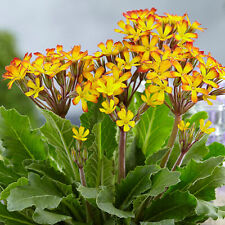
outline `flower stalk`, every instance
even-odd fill
[[[119,142],[119,163],[118,167],[119,165],[118,172],[118,182],[120,183],[121,180],[125,178],[126,174],[126,166],[125,162],[126,150],[126,132],[121,128],[118,130],[120,131]]]
[[[182,116],[178,114],[175,114],[175,118],[173,128],[169,139],[168,142],[167,146],[169,149],[163,158],[160,165],[162,168],[166,167],[167,164],[169,160],[174,144],[177,136],[178,130],[178,125],[182,118]]]

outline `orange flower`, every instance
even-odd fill
[[[165,25],[165,28],[162,24],[155,30],[157,30],[159,39],[162,41],[164,41],[171,38],[173,35],[171,32],[172,30],[172,26],[171,26],[168,24]]]
[[[101,50],[103,52],[96,52],[95,55],[96,57],[100,57],[104,55],[107,56],[111,55],[115,55],[119,54],[119,50],[117,45],[113,43],[113,40],[109,39],[111,40],[107,40],[106,43],[106,45],[102,42],[98,44],[98,46]]]
[[[19,58],[15,58],[11,61],[10,65],[5,67],[6,72],[7,73],[3,74],[3,78],[12,80],[8,83],[8,88],[10,89],[15,81],[24,79],[24,77],[25,77],[29,67],[30,67],[30,63],[29,61],[31,57],[31,53],[30,55],[26,54],[22,62]]]
[[[159,26],[159,24],[155,24],[155,16],[150,14],[146,19],[146,22],[139,18],[137,21],[137,24],[138,28],[144,32],[146,31],[150,31],[153,30]]]
[[[71,63],[72,63],[84,58],[84,57],[88,55],[88,51],[82,52],[81,50],[81,46],[79,45],[75,46],[74,46],[71,51],[67,52],[62,51],[62,53],[65,57],[65,59],[69,61]]]
[[[182,88],[185,91],[191,91],[191,98],[192,102],[196,103],[198,99],[197,94],[198,92],[206,95],[208,94],[208,91],[205,89],[199,87],[199,86],[202,82],[202,76],[199,76],[195,77],[186,75],[182,80],[183,83]]]
[[[218,77],[219,77],[219,75],[215,68],[213,68],[209,70],[208,71],[202,63],[199,63],[199,67],[201,74],[203,78],[203,80],[205,83],[210,85],[215,88],[218,88],[219,86],[218,84],[212,81],[214,79]]]
[[[185,42],[193,42],[193,39],[191,38],[196,38],[199,36],[195,33],[189,32],[188,27],[188,22],[185,20],[183,20],[177,24],[177,34],[175,35],[175,39],[181,43],[179,44],[183,44]]]

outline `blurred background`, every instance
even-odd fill
[[[97,44],[108,39],[112,39],[116,41],[121,40],[122,36],[114,31],[117,26],[117,22],[123,18],[122,13],[129,10],[150,8],[155,7],[161,15],[165,12],[179,15],[188,14],[192,22],[196,20],[202,24],[203,27],[208,29],[200,33],[196,44],[200,49],[210,53],[221,63],[225,66],[225,0],[146,0],[115,0],[111,1],[101,0],[40,0],[36,1],[26,0],[0,0],[0,72],[4,74],[4,67],[15,57],[22,57],[27,52],[44,52],[46,48],[53,48],[58,44],[62,44],[65,50],[69,50],[75,45],[80,44],[83,51],[88,50],[90,54],[97,50]],[[35,127],[39,125],[39,121],[40,115],[34,106],[14,85],[11,91],[7,90],[6,82],[0,81],[0,105],[4,105],[7,108],[16,108],[20,113],[29,115],[32,119],[32,125]],[[193,111],[205,110],[209,112],[209,117],[214,123],[217,129],[215,135],[211,137],[211,141],[218,141],[225,144],[225,128],[224,124],[225,120],[225,98],[221,97],[212,107],[204,104],[199,104]],[[68,118],[74,123],[79,123],[79,116],[82,108],[73,106],[68,114]],[[225,203],[222,193],[218,192],[220,200]],[[208,222],[211,224],[225,224],[224,220],[217,223],[213,222]]]

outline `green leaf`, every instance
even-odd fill
[[[114,122],[112,121],[108,115],[104,115],[103,120],[100,122],[99,122],[93,126],[92,133],[94,135],[95,139],[94,145],[91,147],[95,147],[99,155],[100,160],[104,154],[108,159],[112,158],[114,151],[117,148],[118,144],[117,144],[115,136],[116,136],[116,126]]]
[[[14,182],[12,183],[7,186],[7,188],[2,191],[0,195],[0,200],[4,200],[7,199],[10,194],[10,191],[16,187],[21,186],[27,185],[28,183],[28,179],[24,177],[19,178],[16,182]]]
[[[0,162],[0,185],[4,186],[4,187],[8,186],[11,183],[16,181],[20,176],[18,175],[17,174],[12,168],[13,167],[8,166],[7,167],[1,159]]]
[[[187,119],[187,121],[191,122],[190,123],[190,127],[194,122],[195,124],[196,125],[194,126],[199,127],[199,123],[200,119],[204,119],[204,120],[208,119],[208,113],[204,111],[199,111],[201,112],[198,112],[193,115],[192,116],[192,117]]]
[[[208,154],[209,150],[207,146],[206,146],[208,135],[205,136],[199,141],[194,144],[189,150],[184,158],[182,165],[186,165],[191,159],[196,160],[201,160]]]
[[[168,219],[174,219],[174,221],[179,221],[183,219],[194,212],[194,210],[197,204],[195,197],[187,192],[183,192],[177,191],[170,194],[165,195],[163,198],[155,200],[151,205],[149,208],[145,209],[144,214],[144,220],[147,221],[156,221]]]
[[[202,216],[209,218],[209,217],[215,220],[217,220],[219,216],[218,213],[218,208],[213,205],[212,203],[201,200],[198,200],[197,203],[196,211],[197,215]]]
[[[176,184],[180,181],[179,179],[180,173],[176,171],[174,172],[170,171],[166,168],[164,168],[151,177],[152,184],[151,189],[148,193],[151,196],[156,196],[163,192],[167,186],[168,187],[169,187]]]
[[[182,190],[186,190],[192,186],[199,180],[207,177],[211,175],[215,168],[221,164],[223,162],[224,158],[222,157],[214,157],[202,162],[197,162],[193,160],[189,161],[189,163],[184,168],[180,168],[179,170],[181,173],[180,180],[181,180],[177,185],[173,186],[170,190],[178,190],[176,189]]]
[[[144,225],[175,225],[174,220],[172,219],[168,219],[170,220],[164,220],[157,222],[142,222],[139,224]]]
[[[46,123],[45,124],[41,129],[41,131],[47,139],[49,143],[50,144],[56,148],[57,156],[57,162],[59,165],[59,167],[63,166],[63,168],[67,176],[77,180],[79,180],[78,171],[76,167],[74,162],[72,161],[71,154],[70,152],[71,148],[75,146],[75,139],[73,138],[72,125],[70,121],[62,118],[49,111],[45,110],[42,111],[42,112],[46,119]]]
[[[26,208],[33,206],[40,209],[53,209],[57,207],[63,198],[65,196],[72,192],[71,187],[64,184],[58,182],[54,182],[54,181],[47,177],[44,177],[40,178],[39,174],[29,173],[28,177],[29,183],[28,185],[17,187],[11,190],[10,193],[9,197],[7,199],[8,203],[7,207],[9,211],[20,211]]]
[[[138,142],[138,147],[140,147],[145,155],[148,156],[154,153],[162,147],[170,133],[173,125],[173,119],[169,114],[170,110],[164,105],[159,106],[155,107],[150,107],[141,117],[141,119],[138,124],[134,127],[134,131],[136,135]],[[142,101],[139,99],[137,99],[138,102]]]
[[[23,162],[24,167],[30,172],[38,173],[39,175],[44,176],[44,175],[50,178],[60,182],[63,183],[67,184],[71,184],[70,179],[67,177],[66,177],[64,173],[63,173],[51,166],[49,161],[45,160],[41,161],[42,160],[34,160],[28,159]]]
[[[45,210],[36,209],[33,215],[33,219],[36,223],[41,224],[51,224],[49,225],[55,224],[62,221],[70,220],[71,218],[70,216],[64,215],[59,214]]]
[[[113,205],[113,195],[111,191],[105,187],[102,187],[102,190],[98,193],[96,201],[97,205],[101,210],[110,214],[110,215],[114,215],[120,218],[133,218],[134,216],[135,215],[131,212],[121,210],[117,208]]]
[[[162,149],[161,149],[154,153],[148,157],[147,158],[145,162],[145,164],[150,165],[158,164],[161,160],[165,154],[169,149],[170,148],[164,148]]]
[[[199,199],[205,200],[208,201],[214,200],[216,198],[215,193],[215,189],[224,185],[225,185],[225,168],[223,167],[217,167],[210,176],[207,177],[199,180],[188,190]]]
[[[6,207],[6,206],[0,203],[0,222],[2,222],[6,225],[32,225],[37,224],[27,218],[22,214],[18,212],[9,212]]]
[[[136,167],[134,171],[130,171],[126,177],[126,178],[122,180],[120,184],[116,186],[116,206],[121,208],[122,209],[126,209],[131,203],[134,198],[144,192],[150,189],[151,185],[150,176],[155,173],[159,170],[159,167],[158,167],[154,165],[146,165],[144,166],[140,166]]]
[[[204,158],[204,160],[208,159],[212,157],[223,156],[225,157],[225,146],[223,144],[216,142],[213,143],[208,146],[209,152]]]
[[[96,199],[98,192],[99,192],[98,189],[94,188],[84,187],[86,186],[79,185],[79,187],[77,189],[80,193],[85,199]]]
[[[104,156],[103,157],[102,159],[99,159],[98,155],[96,151],[94,151],[87,161],[84,169],[87,180],[87,185],[90,187],[108,186],[112,186],[113,182],[114,182],[113,169],[112,160],[110,160]]]
[[[31,130],[30,122],[27,116],[23,116],[21,115],[13,109],[7,111],[4,107],[0,107],[0,137],[2,141],[2,144],[5,149],[2,154],[3,156],[7,158],[12,165],[16,168],[17,172],[24,173],[24,169],[21,166],[21,162],[25,159],[40,159],[38,160],[46,159],[47,156],[46,147],[44,143],[41,138],[42,138],[40,134],[39,130]]]

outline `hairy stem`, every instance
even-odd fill
[[[120,184],[120,181],[124,178],[125,178],[126,173],[125,168],[126,167],[125,163],[125,159],[126,143],[126,132],[124,132],[123,128],[120,129],[119,146],[119,163],[118,167],[119,166],[118,170],[119,174],[118,175],[118,180]]]
[[[165,156],[163,158],[160,165],[162,168],[166,167],[166,166],[168,162],[172,151],[173,145],[174,145],[178,130],[178,125],[181,119],[181,115],[175,114],[175,118],[173,127],[170,138],[169,139],[167,146],[169,149]]]

